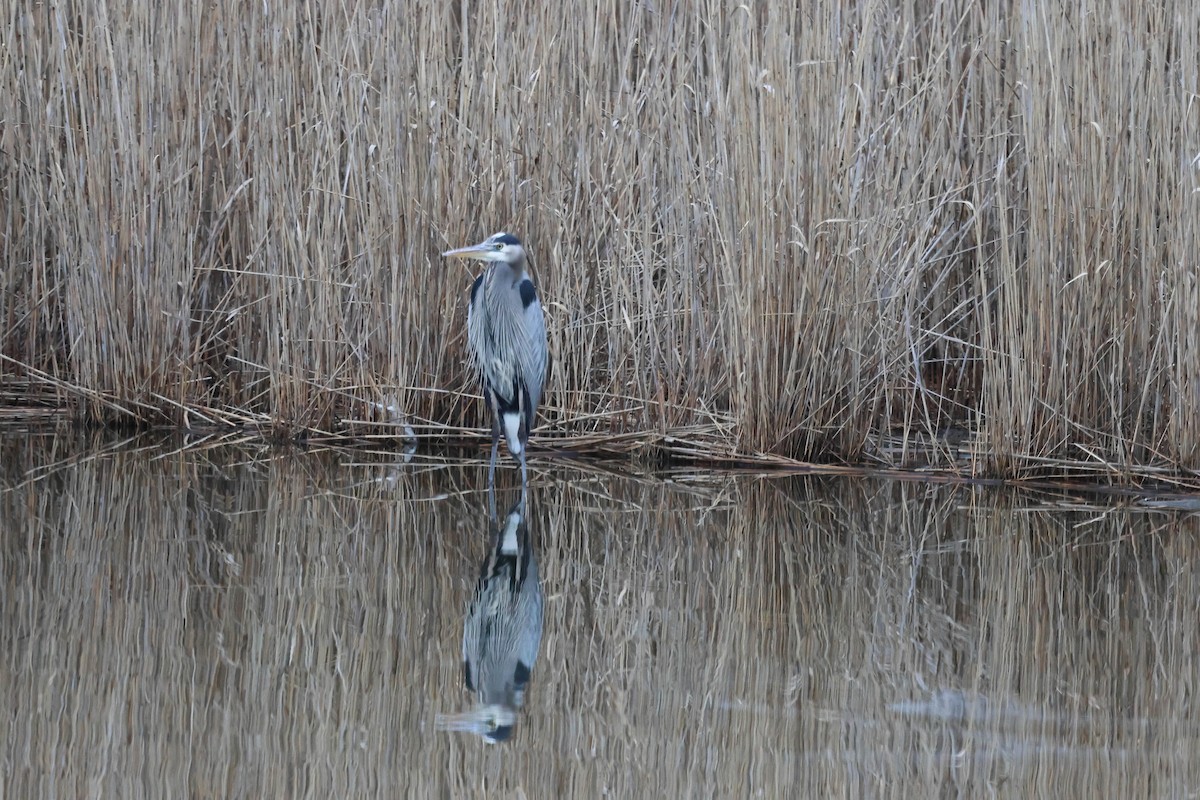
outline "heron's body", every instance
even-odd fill
[[[548,350],[543,312],[534,283],[528,272],[524,249],[517,238],[507,233],[497,233],[478,245],[446,252],[445,256],[455,255],[486,261],[488,266],[472,285],[468,309],[468,340],[472,359],[481,378],[484,397],[493,416],[493,444],[489,472],[489,486],[493,481],[499,439],[502,429],[510,451],[521,463],[523,486],[527,484],[525,449],[529,434],[535,424],[537,410],[545,380],[548,358]]]
[[[479,728],[472,728],[493,742],[507,739],[511,734],[517,710],[523,705],[525,693],[538,653],[543,625],[543,594],[536,563],[530,544],[523,500],[496,527],[492,549],[482,568],[464,626],[463,643],[464,681],[468,690],[475,692],[480,711],[468,718]]]

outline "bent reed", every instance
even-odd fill
[[[534,444],[650,450],[706,459],[768,458],[935,464],[977,475],[1020,476],[1068,466],[1124,475],[1200,467],[1200,120],[1196,108],[1200,15],[1194,3],[1117,0],[1041,6],[970,2],[857,3],[567,2],[560,10],[514,3],[166,4],[170,8],[82,0],[71,7],[15,3],[0,20],[6,45],[0,56],[0,401],[32,412],[39,405],[95,422],[259,427],[277,434],[392,435],[396,423],[441,436],[486,428],[465,358],[465,297],[474,274],[437,256],[450,245],[508,229],[526,240],[545,303],[553,366]]]

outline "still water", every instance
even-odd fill
[[[864,478],[758,477],[692,472],[655,477],[536,457],[523,519],[543,605],[537,654],[509,741],[495,744],[437,723],[476,708],[478,698],[464,687],[463,634],[478,579],[498,540],[488,511],[484,462],[339,451],[304,452],[172,442],[83,443],[49,435],[0,438],[0,685],[6,708],[2,797],[986,797],[1189,797],[1200,791],[1199,526],[1197,514],[1075,498]],[[505,482],[498,498],[501,518],[517,498]]]

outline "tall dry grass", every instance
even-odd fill
[[[682,438],[712,452],[906,461],[917,447],[948,463],[955,455],[939,434],[954,426],[974,433],[970,470],[1016,474],[1052,457],[1122,470],[1136,464],[1195,468],[1200,461],[1200,287],[1197,280],[1200,12],[1193,3],[982,4],[963,1],[902,3],[568,3],[560,7],[513,3],[194,4],[165,9],[82,1],[69,7],[13,3],[4,14],[0,69],[0,344],[5,393],[70,405],[92,420],[126,416],[194,425],[246,421],[288,431],[370,416],[370,402],[391,402],[408,422],[431,427],[482,424],[463,356],[464,299],[471,275],[436,253],[504,228],[528,240],[546,304],[555,365],[544,412],[546,435],[638,433]]]

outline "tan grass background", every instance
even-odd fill
[[[437,253],[506,228],[529,242],[548,315],[554,366],[541,438],[634,435],[714,453],[905,462],[917,448],[948,464],[955,455],[938,435],[950,427],[969,429],[972,471],[1015,474],[1051,459],[1075,459],[1121,470],[1137,465],[1195,468],[1200,459],[1200,179],[1200,10],[1191,2],[980,3],[972,2],[618,2],[113,4],[83,0],[72,5],[11,3],[0,20],[0,401],[69,409],[96,421],[126,418],[191,425],[250,422],[283,433],[370,418],[372,402],[390,403],[420,434],[484,424],[462,353],[467,271]]]

